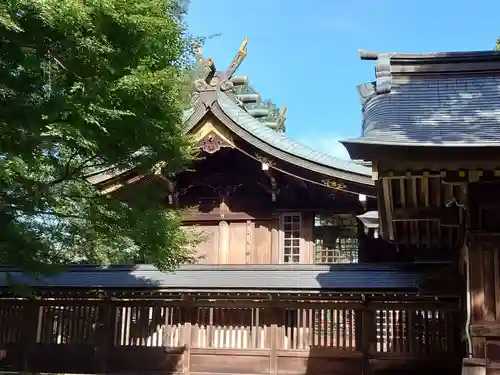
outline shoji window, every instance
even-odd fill
[[[301,215],[298,213],[289,213],[281,215],[281,241],[282,259],[283,263],[300,263],[301,235]]]

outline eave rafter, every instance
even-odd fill
[[[384,204],[381,208],[384,212],[385,219],[381,221],[385,238],[405,246],[413,246],[430,249],[458,249],[463,245],[465,228],[465,211],[467,205],[469,184],[487,178],[489,182],[497,179],[495,171],[477,170],[469,170],[462,168],[457,168],[450,170],[435,170],[403,171],[385,170],[379,171],[380,183],[382,187],[381,194]]]
[[[302,168],[296,166],[276,158],[271,155],[262,153],[262,151],[243,142],[235,142],[235,148],[247,156],[260,163],[263,171],[268,175],[272,189],[279,195],[279,186],[273,186],[276,182],[275,175],[276,172],[284,174],[305,182],[324,187],[333,193],[340,192],[359,194],[363,194],[374,198],[375,194],[373,188],[346,182]]]

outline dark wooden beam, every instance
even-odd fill
[[[248,220],[272,220],[272,212],[257,212],[253,213],[239,212],[227,212],[223,214],[223,218],[221,215],[222,214],[219,210],[215,210],[212,212],[202,213],[204,212],[195,212],[187,210],[180,213],[184,222],[198,222],[217,221],[222,219],[231,221]]]
[[[473,324],[470,328],[471,336],[476,337],[500,337],[500,324],[492,323],[488,323],[490,324]]]
[[[385,233],[387,233],[387,239],[391,240],[391,241],[395,240],[395,234],[393,222],[394,221],[392,208],[393,204],[392,192],[392,188],[389,180],[385,178],[381,180],[381,192],[383,195],[381,200],[383,200],[383,205],[385,208],[385,213],[387,228],[383,228]]]
[[[392,218],[392,222],[400,222],[409,221],[413,222],[418,221],[439,221],[442,226],[459,226],[460,220],[458,211],[458,207],[451,207],[449,208],[433,208],[411,209],[398,209],[394,210]]]

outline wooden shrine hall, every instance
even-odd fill
[[[205,58],[197,45],[198,66],[191,108],[184,113],[186,131],[199,143],[200,157],[189,170],[173,174],[163,164],[146,174],[134,168],[116,170],[112,165],[87,178],[111,199],[128,200],[138,193],[151,195],[152,204],[181,211],[186,230],[197,231],[203,239],[193,250],[193,262],[171,272],[161,272],[149,265],[108,266],[74,265],[61,274],[34,279],[11,268],[0,268],[0,370],[69,373],[185,374],[300,375],[421,374],[459,373],[464,355],[460,332],[464,325],[463,284],[456,261],[461,227],[453,226],[453,214],[448,227],[425,222],[429,230],[416,241],[414,235],[387,237],[390,208],[382,182],[373,176],[371,163],[341,160],[295,142],[286,136],[286,110],[265,99],[250,85],[248,77],[234,75],[248,52],[246,39],[226,70],[216,70],[213,58]],[[440,203],[428,194],[434,181],[427,188],[409,183],[404,188],[408,205],[415,205],[414,195],[434,206]],[[32,286],[32,298],[23,298],[8,286],[12,281]],[[399,220],[401,224],[416,231],[418,225]],[[435,232],[448,241],[445,246],[436,240]],[[420,245],[429,239],[425,252]],[[366,154],[356,159],[372,160]]]
[[[361,51],[361,58],[376,61],[376,81],[358,87],[363,108],[363,126],[361,138],[343,141],[351,157],[372,161],[373,178],[377,187],[379,202],[379,230],[381,237],[401,248],[410,248],[426,257],[443,254],[460,266],[461,276],[448,279],[447,283],[462,283],[462,296],[460,329],[464,350],[462,375],[500,374],[500,269],[499,265],[500,231],[500,201],[497,193],[500,186],[500,116],[498,106],[500,102],[500,53],[491,51],[420,54],[392,54]]]

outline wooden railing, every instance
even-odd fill
[[[276,374],[281,367],[286,369],[292,359],[309,369],[314,362],[312,358],[349,358],[355,366],[361,366],[363,359],[383,357],[387,355],[418,357],[442,355],[446,357],[457,353],[457,330],[454,304],[404,302],[314,301],[273,304],[256,301],[252,303],[227,302],[187,304],[183,302],[151,301],[54,300],[29,301],[22,300],[2,300],[0,304],[0,349],[7,349],[7,356],[0,364],[0,369],[69,372],[85,372],[160,371],[190,373],[192,365],[196,367],[196,372],[211,373],[208,363],[219,363],[210,356],[224,354],[233,358],[227,372],[238,373],[236,366],[256,366],[263,366],[260,373]],[[240,356],[247,359],[236,360]]]

